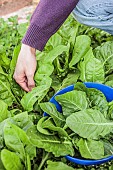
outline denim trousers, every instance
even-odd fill
[[[78,4],[77,5],[73,11],[73,15],[76,20],[83,24],[97,28],[98,28],[107,32],[113,35],[113,0],[79,0]]]

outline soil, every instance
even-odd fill
[[[3,16],[16,11],[26,6],[28,6],[32,4],[32,0],[15,0],[17,1],[13,0],[0,0],[0,16]]]

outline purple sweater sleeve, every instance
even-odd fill
[[[38,5],[31,18],[30,26],[29,27],[22,41],[22,43],[30,46],[41,51],[42,51],[48,40],[59,28],[75,7],[77,3],[80,0],[40,0],[39,4]]]

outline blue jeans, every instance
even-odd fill
[[[105,31],[113,35],[113,0],[79,0],[79,1],[76,7],[73,11],[72,13],[76,20],[83,24],[97,28],[101,28],[100,29]]]

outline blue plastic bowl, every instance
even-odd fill
[[[81,165],[97,165],[105,163],[109,161],[113,160],[113,155],[102,159],[94,160],[80,159],[73,157],[66,155],[68,156],[65,156],[66,159],[74,163]],[[108,102],[112,101],[113,99],[113,88],[110,87],[102,84],[97,83],[87,82],[88,83],[83,83],[85,84],[87,88],[95,88],[101,91],[105,95]],[[51,103],[55,104],[56,107],[59,112],[62,112],[62,109],[60,104],[55,100],[55,96],[66,93],[67,92],[74,90],[74,85],[71,85],[57,92],[50,100]],[[47,113],[44,113],[44,116],[47,116]]]

